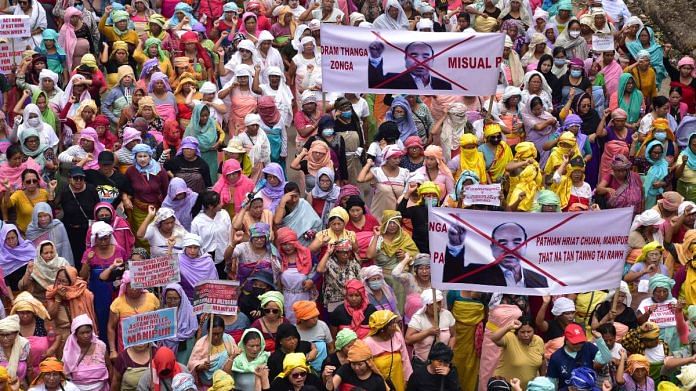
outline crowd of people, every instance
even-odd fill
[[[14,39],[13,45],[23,50],[21,62],[0,78],[0,210],[0,390],[63,391],[81,390],[406,391],[696,390],[696,71],[693,57],[670,58],[670,45],[657,42],[653,29],[631,14],[623,0],[474,0],[289,0],[185,1],[5,0],[2,13],[29,16],[31,36]],[[634,212],[624,276],[618,289],[550,297],[433,289],[431,282],[428,206],[534,213],[583,212],[628,207]],[[427,90],[443,82],[423,75],[421,95],[322,92],[321,25],[327,22],[368,29],[458,33],[495,32],[506,34],[496,96],[444,95]],[[155,343],[123,347],[122,320],[162,308],[176,308],[176,336]],[[194,314],[195,285],[204,280],[239,281],[237,315]],[[147,290],[133,287],[129,262],[158,257],[177,258],[181,282]],[[500,206],[469,205],[465,199],[468,185],[501,183]],[[463,237],[453,226],[448,233],[451,251],[462,251]],[[504,276],[514,285],[524,286],[525,275],[517,268]],[[593,48],[596,36],[613,38],[614,50]],[[377,43],[368,50],[370,66],[379,67]]]

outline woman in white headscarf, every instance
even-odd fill
[[[384,13],[379,16],[374,20],[373,25],[376,29],[383,30],[409,30],[410,27],[408,18],[406,14],[398,0],[387,0]]]
[[[501,64],[501,69],[508,85],[518,87],[522,84],[524,76],[524,69],[518,54],[514,49],[514,44],[511,38],[507,35],[505,35],[505,40],[503,54],[503,60]]]
[[[19,3],[19,5],[14,6],[13,14],[18,16],[25,15],[29,16],[29,25],[31,33],[31,36],[17,40],[15,44],[17,46],[17,50],[24,50],[28,45],[30,49],[33,49],[42,43],[42,31],[48,28],[46,13],[41,4],[35,0],[29,0],[25,3]]]
[[[550,112],[553,110],[552,95],[552,91],[543,75],[537,71],[530,71],[525,74],[521,97],[521,105],[526,108],[529,100],[535,96],[539,96],[544,104],[544,109]]]
[[[171,243],[171,251],[175,254],[183,252],[183,239],[187,232],[176,217],[174,210],[166,207],[162,207],[155,212],[148,210],[148,216],[139,227],[136,237],[148,240],[150,247],[150,253],[151,257],[157,257],[167,255],[170,249]]]
[[[406,342],[414,346],[414,356],[425,362],[431,347],[436,342],[441,342],[446,344],[453,349],[456,342],[456,333],[454,328],[455,320],[451,312],[445,308],[443,294],[440,290],[430,289],[426,289],[421,294],[422,307],[414,313],[408,324],[408,329],[405,335]],[[430,332],[434,328],[439,329],[439,333],[435,336]],[[438,315],[435,314],[435,309],[434,302],[437,306]]]
[[[638,323],[635,311],[631,308],[632,298],[628,284],[621,280],[619,289],[610,291],[603,302],[596,307],[592,319],[592,327],[595,331],[601,325],[607,323],[613,323],[617,333],[617,339],[621,339],[629,329],[637,327]],[[618,294],[616,306],[617,307],[613,308],[614,295]]]
[[[244,64],[253,69],[254,66],[261,63],[257,52],[256,47],[252,41],[245,39],[238,43],[236,52],[231,57],[228,62],[223,65],[222,61],[218,65],[218,71],[220,74],[221,81],[224,86],[230,79],[234,77],[235,70],[240,64]]]
[[[66,114],[66,117],[70,117],[74,116],[81,103],[85,100],[91,99],[91,96],[85,84],[81,83],[87,80],[82,74],[74,74],[71,78],[60,99],[58,109],[62,111],[69,103],[71,106]],[[70,98],[76,94],[74,103],[70,103]],[[78,82],[78,85],[74,84]]]
[[[314,37],[303,37],[300,41],[300,47],[297,54],[291,59],[295,66],[294,72],[291,68],[291,77],[295,78],[296,94],[299,97],[305,89],[308,89],[320,93],[321,89],[321,56]]]
[[[584,59],[588,58],[589,50],[585,39],[580,32],[580,22],[572,20],[568,23],[568,27],[561,32],[555,43],[555,47],[562,47],[565,49],[565,53],[568,59],[578,58],[584,61]]]
[[[460,148],[459,141],[462,135],[468,132],[470,133],[474,131],[469,124],[467,118],[467,108],[462,102],[454,102],[448,108],[446,114],[434,125],[432,133],[434,137],[439,134],[440,142],[439,144],[442,148],[445,160],[448,161],[458,154]]]
[[[511,15],[509,18],[521,21],[524,25],[526,29],[533,25],[531,10],[528,0],[505,0],[500,14],[497,18],[502,21],[505,20],[505,16]],[[515,18],[511,12],[511,11],[519,15]],[[517,4],[513,4],[514,1]],[[519,32],[522,34],[524,32]]]
[[[521,60],[523,66],[526,67],[531,64],[534,64],[535,68],[540,57],[544,54],[552,54],[551,50],[546,43],[546,38],[543,34],[535,33],[532,37],[528,46],[528,51],[524,55]]]
[[[283,70],[284,70],[284,63],[280,53],[277,49],[272,46],[274,39],[273,35],[264,29],[259,35],[256,45],[257,53],[257,57],[260,62],[261,70],[260,68],[261,74],[262,82],[267,82],[264,71],[271,66],[275,66]]]
[[[54,149],[57,145],[59,140],[51,126],[43,121],[43,118],[39,107],[33,103],[26,106],[23,113],[23,121],[19,125],[16,121],[10,136],[10,141],[17,142],[24,139],[23,135],[32,131],[36,131],[39,135],[41,144],[47,145]]]
[[[9,377],[9,384],[13,384],[18,381],[20,386],[26,388],[33,376],[27,362],[30,354],[30,342],[19,334],[20,328],[19,316],[15,314],[0,320],[0,333],[10,335],[10,338],[0,338],[0,365],[6,367]],[[4,353],[10,349],[9,357]],[[12,387],[12,389],[20,389],[17,387]]]

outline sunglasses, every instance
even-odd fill
[[[280,311],[279,309],[275,309],[265,308],[267,309],[263,309],[263,312],[266,314],[271,314],[269,313],[278,314],[280,313]]]
[[[72,180],[80,182],[78,181],[84,181],[85,179],[85,177],[81,176],[75,176],[71,178]]]
[[[27,184],[35,184],[39,183],[38,179],[28,179],[30,180],[25,180],[24,183]]]
[[[307,374],[306,372],[298,372],[291,374],[291,376],[294,379],[299,379],[304,378],[308,375]]]

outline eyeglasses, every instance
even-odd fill
[[[274,309],[267,308],[263,309],[263,311],[265,314],[271,314],[269,313],[278,314],[280,313],[280,310],[278,309]]]
[[[4,333],[0,334],[0,339],[10,339],[16,337],[17,333],[15,332],[13,333]]]
[[[291,375],[292,378],[295,379],[305,378],[307,375],[307,373],[305,372],[296,372]]]
[[[24,184],[35,184],[39,183],[38,179],[28,179],[30,180],[25,180]]]
[[[84,181],[85,179],[85,177],[79,176],[75,176],[71,178],[73,180],[78,182],[80,181]]]

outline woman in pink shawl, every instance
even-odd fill
[[[486,391],[488,381],[493,375],[501,355],[501,348],[492,341],[491,335],[501,327],[504,327],[509,324],[514,320],[519,319],[523,314],[520,308],[514,304],[503,304],[501,303],[493,308],[489,313],[489,318],[486,324],[484,332],[479,369],[479,391]]]
[[[612,140],[605,144],[604,151],[601,157],[600,166],[600,174],[599,178],[604,178],[608,176],[612,173],[612,162],[615,156],[620,155],[629,156],[629,148],[627,144],[623,141],[617,140]]]
[[[2,180],[0,183],[0,191],[6,191],[7,189],[3,183],[7,181],[9,185],[17,189],[21,189],[23,185],[21,173],[27,169],[32,169],[41,174],[42,170],[40,165],[31,158],[27,158],[27,160],[23,162],[23,155],[18,145],[11,145],[7,150],[6,154],[7,158],[6,162],[0,164],[0,177]],[[46,187],[40,175],[39,184],[42,187]]]
[[[64,14],[63,21],[64,21],[59,33],[58,44],[65,50],[66,58],[66,62],[68,70],[72,70],[75,66],[79,65],[79,60],[85,52],[84,42],[80,44],[81,49],[76,54],[76,48],[79,40],[76,35],[76,26],[72,23],[71,18],[74,16],[80,19],[78,22],[78,27],[81,27],[82,12],[76,8],[71,6],[66,9]],[[86,41],[87,46],[86,47],[88,53],[89,51],[89,41],[83,38],[79,38]]]
[[[247,194],[253,190],[255,186],[254,182],[252,181],[242,173],[241,165],[237,159],[229,159],[223,163],[222,170],[222,174],[214,185],[212,190],[220,194],[220,201],[223,208],[229,211],[231,205],[235,208],[231,215],[238,212],[241,208],[242,204],[246,199]]]
[[[111,203],[101,202],[96,205],[94,211],[94,221],[102,221],[110,225],[113,229],[113,237],[115,240],[117,245],[124,249],[129,255],[135,244],[135,237],[127,221],[118,215]],[[87,248],[91,246],[91,241],[92,233],[90,227],[87,232],[85,242]]]
[[[74,318],[71,325],[71,333],[66,342],[63,353],[64,372],[81,391],[109,391],[110,387],[109,376],[109,362],[106,344],[98,338],[94,331],[93,321],[85,313]]]
[[[99,140],[98,134],[94,128],[90,127],[86,127],[79,133],[79,137],[78,142],[81,146],[83,140],[87,141],[91,141],[93,144],[92,150],[90,151],[83,147],[87,153],[91,153],[94,158],[83,165],[83,169],[87,170],[91,169],[96,170],[99,168],[98,160],[96,158],[101,152],[105,150],[105,146]]]
[[[602,52],[602,58],[601,62],[602,68],[600,72],[604,75],[605,80],[606,96],[611,96],[618,91],[619,79],[623,71],[622,67],[615,59],[614,51]]]
[[[240,25],[238,33],[242,34],[254,43],[256,43],[261,32],[261,30],[259,27],[258,18],[256,14],[252,12],[245,12],[242,16]]]

